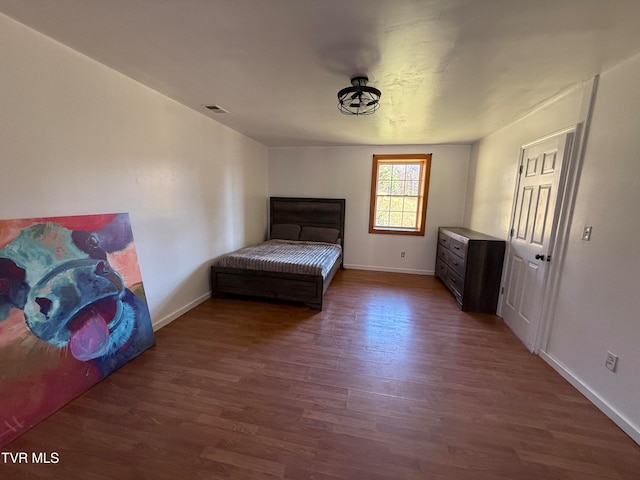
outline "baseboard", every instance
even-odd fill
[[[370,271],[376,271],[396,273],[403,273],[421,275],[432,275],[436,274],[434,270],[424,270],[412,269],[398,268],[375,266],[367,266],[361,265],[345,264],[344,267],[346,269],[365,270]]]
[[[640,430],[619,413],[606,401],[576,377],[552,356],[543,351],[539,351],[538,354],[544,360],[588,399],[609,418],[637,443],[640,444]]]
[[[186,305],[161,319],[155,322],[152,322],[154,332],[164,327],[188,311],[194,308],[208,299],[211,298],[211,292],[207,292]]]

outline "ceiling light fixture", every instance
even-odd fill
[[[381,92],[376,88],[367,85],[368,81],[368,77],[363,75],[356,75],[351,78],[351,82],[352,86],[341,89],[337,94],[338,100],[338,108],[344,115],[369,115],[375,112],[379,107],[379,100],[381,96]]]

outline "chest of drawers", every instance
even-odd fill
[[[464,228],[458,227],[440,227],[438,233],[438,241],[435,274],[453,294],[460,308],[464,311],[495,314],[499,295],[506,241]]]

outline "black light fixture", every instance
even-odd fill
[[[381,96],[381,92],[376,88],[367,85],[368,81],[368,77],[363,75],[356,75],[351,78],[351,82],[352,86],[341,89],[337,94],[338,100],[338,108],[344,115],[369,115],[375,112],[379,107],[379,100]]]

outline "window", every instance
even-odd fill
[[[369,233],[378,233],[416,235],[424,235],[431,160],[431,154],[410,154],[406,155],[374,155],[373,162],[370,213]]]

